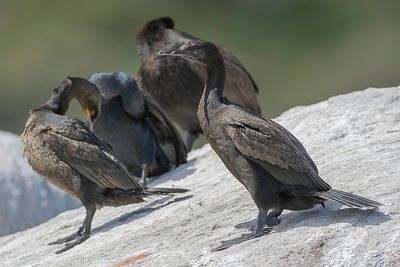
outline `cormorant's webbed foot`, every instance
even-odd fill
[[[96,209],[95,205],[94,207],[86,207],[86,216],[82,226],[81,226],[77,232],[71,235],[51,243],[48,245],[58,244],[62,244],[68,242],[62,249],[57,251],[56,254],[59,254],[64,252],[82,243],[90,237],[91,233],[91,225],[94,214],[96,210]]]
[[[259,237],[260,237],[271,232],[272,232],[273,229],[270,227],[263,227],[265,228],[261,229],[261,231],[254,231],[251,233],[252,237],[256,238]]]
[[[79,237],[79,233],[77,232],[76,232],[72,234],[63,238],[57,240],[48,244],[49,245],[63,244],[64,243],[69,242]]]
[[[280,222],[279,216],[281,215],[282,211],[283,210],[277,210],[279,211],[271,210],[273,211],[269,211],[266,216],[266,221],[265,225],[268,227],[271,227],[279,225],[281,221]],[[234,226],[237,229],[247,229],[252,232],[254,232],[255,228],[254,220],[252,221],[250,221],[238,224]]]
[[[57,251],[56,250],[56,254],[60,254],[82,243],[87,240],[90,236],[90,232],[89,234],[85,234],[80,236],[79,235],[77,239],[72,242],[65,244],[65,246],[61,249]]]
[[[74,233],[63,238],[57,240],[48,244],[49,245],[53,245],[66,243],[71,241],[77,238],[82,235],[84,228],[86,220],[86,217],[85,219],[82,226],[80,227],[78,231]]]
[[[258,237],[260,237],[272,231],[272,228],[268,227],[265,227],[266,223],[267,215],[266,211],[262,209],[259,209],[259,212],[257,218],[255,228],[253,225],[252,228],[253,228],[252,233],[249,233],[243,234],[239,237],[229,240],[221,241],[221,243],[218,247],[214,248],[211,250],[212,252],[219,251],[226,249],[236,244],[238,244],[252,239]],[[241,228],[249,228],[249,222],[243,224],[239,226],[246,226]],[[239,228],[237,224],[236,228]]]

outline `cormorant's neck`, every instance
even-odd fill
[[[82,107],[87,107],[92,109],[96,109],[96,111],[100,111],[100,104],[95,101],[90,101],[96,98],[96,95],[99,99],[100,94],[98,91],[94,91],[87,88],[83,86],[75,86],[65,87],[64,88],[62,84],[58,89],[62,92],[55,94],[53,94],[48,101],[44,104],[33,110],[33,111],[42,110],[47,110],[55,113],[61,115],[65,115],[69,107],[70,102],[75,99],[80,103]],[[94,102],[96,104],[90,104]]]
[[[218,57],[212,63],[207,66],[207,77],[204,91],[203,92],[203,97],[205,102],[205,106],[209,106],[210,108],[215,107],[222,103],[222,99],[224,87],[225,79],[225,63],[221,55]]]
[[[74,99],[77,99],[81,104],[80,98],[82,97],[80,93],[79,95],[78,89],[79,91],[79,87],[73,87],[66,88],[62,93],[59,98],[59,106],[60,106],[58,114],[61,115],[65,115],[69,107],[70,102]]]
[[[209,118],[208,113],[213,110],[219,107],[222,103],[222,99],[224,87],[225,79],[225,63],[221,55],[218,55],[211,64],[208,64],[207,69],[207,77],[205,86],[199,106],[200,110],[198,111],[203,113],[208,124],[209,122]]]

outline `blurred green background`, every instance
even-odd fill
[[[396,86],[400,84],[400,59],[398,52],[400,45],[400,1],[300,1],[296,0],[266,1],[208,1],[116,0],[112,1],[88,0],[53,1],[49,0],[18,1],[0,1],[0,129],[20,134],[22,130],[30,108],[45,102],[53,89],[68,75],[85,77],[93,72],[106,71],[125,71],[132,74],[136,73],[139,63],[135,45],[135,34],[148,20],[167,15],[175,19],[177,28],[227,48],[236,54],[252,75],[260,89],[259,101],[262,105],[264,115],[274,117],[293,106],[310,104],[338,94],[370,87]],[[74,105],[74,113],[78,113],[78,106]]]

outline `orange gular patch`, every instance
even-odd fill
[[[83,110],[83,112],[86,116],[90,116],[90,111],[88,107],[84,107]]]

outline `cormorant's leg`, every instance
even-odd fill
[[[283,210],[268,210],[270,211],[266,212],[266,225],[269,227],[275,226],[279,224],[280,222],[278,216],[280,216]],[[254,232],[255,226],[253,223],[253,221],[249,221],[247,222],[242,223],[235,225],[236,230],[237,229],[247,229]]]
[[[267,231],[264,230],[264,225],[265,227],[267,215],[265,210],[263,209],[259,209],[255,228],[253,234],[254,237],[259,237],[265,234],[266,233],[271,231],[271,229],[266,229]]]
[[[141,177],[142,181],[142,185],[143,189],[146,189],[147,187],[147,182],[148,172],[148,168],[147,164],[142,164],[142,175]]]
[[[188,152],[192,150],[192,146],[197,136],[197,135],[190,132],[189,131],[186,137],[185,144],[187,152]]]
[[[91,231],[91,226],[92,220],[96,210],[96,206],[92,206],[94,207],[86,207],[86,217],[83,225],[79,230],[83,227],[83,233],[77,237],[75,241],[68,243],[60,250],[55,253],[59,254],[64,252],[76,246],[77,245],[82,243],[90,237]]]

